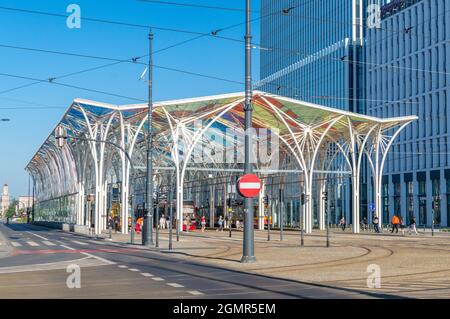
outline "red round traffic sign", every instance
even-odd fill
[[[251,198],[256,197],[259,193],[261,189],[261,182],[257,175],[251,174],[246,174],[239,179],[237,185],[238,190],[241,195],[246,198]]]

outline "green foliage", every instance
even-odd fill
[[[18,204],[17,200],[13,200],[10,204],[8,208],[5,213],[5,217],[8,218],[12,218],[14,216],[16,209],[16,208]]]

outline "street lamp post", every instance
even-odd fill
[[[152,54],[153,49],[152,45],[153,39],[153,34],[150,30],[149,37],[149,67],[148,71],[149,75],[148,86],[148,109],[147,114],[148,118],[147,151],[147,169],[146,192],[144,226],[142,240],[144,246],[153,246],[153,184],[152,149],[152,142],[153,138],[152,125],[153,93],[153,76],[152,72],[153,64],[153,58]]]
[[[245,104],[244,108],[245,112],[245,155],[244,174],[251,174],[253,170],[252,167],[252,137],[251,133],[252,123],[252,61],[252,49],[251,20],[251,14],[250,10],[251,6],[251,0],[246,0],[246,24],[245,47]],[[254,255],[254,238],[253,219],[254,211],[252,198],[245,198],[244,217],[243,255],[241,259],[241,263],[253,263],[257,261]]]
[[[328,198],[328,194],[327,192],[323,192],[323,197],[324,205],[326,220],[326,247],[329,248],[330,246],[330,241],[329,224],[330,224],[329,219],[329,215],[327,207]]]

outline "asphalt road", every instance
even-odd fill
[[[199,262],[182,260],[169,253],[151,250],[94,239],[88,237],[31,225],[19,224],[7,225],[0,223],[0,298],[157,298],[180,299],[196,298],[233,299],[276,299],[299,298],[359,298],[386,297],[353,290],[324,287],[291,281],[243,273],[213,266]],[[72,273],[67,271],[68,265],[78,265],[80,269],[80,288],[68,288],[66,281]]]

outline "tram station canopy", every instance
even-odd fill
[[[80,99],[75,99],[60,121],[27,165],[26,170],[33,176],[41,219],[63,220],[77,225],[94,224],[96,233],[106,229],[107,189],[108,183],[120,181],[122,201],[121,214],[123,220],[128,220],[129,213],[128,200],[131,191],[132,175],[145,169],[146,160],[147,104],[115,105]],[[286,163],[276,157],[290,156],[302,176],[302,186],[307,197],[313,196],[313,174],[327,174],[327,169],[339,165],[343,172],[350,172],[353,188],[353,219],[359,221],[359,183],[362,159],[367,158],[374,179],[376,215],[380,216],[381,196],[381,176],[388,151],[401,130],[418,117],[410,116],[383,119],[349,112],[262,92],[254,91],[252,101],[254,130],[265,129],[271,137],[277,137],[279,151],[272,150],[269,160],[262,162],[258,156],[255,162],[255,168],[262,168],[277,162],[280,168]],[[183,185],[186,174],[192,167],[216,172],[227,169],[242,169],[242,164],[224,160],[223,154],[217,151],[223,146],[233,149],[233,158],[242,157],[244,149],[243,140],[227,134],[227,130],[244,130],[244,93],[219,95],[153,103],[153,163],[156,172],[170,171],[176,181],[177,218],[181,218],[183,199]],[[69,138],[66,146],[59,148],[55,135],[56,127],[64,127]],[[305,206],[305,231],[312,232],[312,204],[307,202]],[[53,212],[51,202],[59,198],[66,198],[66,212]],[[87,216],[85,201],[95,197],[94,217]],[[255,143],[263,142],[263,138],[255,134]],[[122,223],[122,232],[127,233],[126,223]],[[359,232],[359,225],[354,224],[354,231]],[[125,150],[133,162],[128,161]]]

